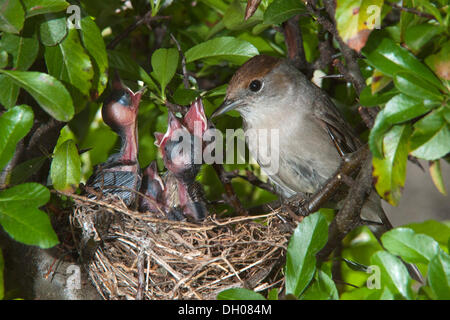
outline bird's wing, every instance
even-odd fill
[[[314,111],[314,115],[323,129],[326,130],[331,140],[335,145],[338,151],[342,155],[354,152],[361,146],[361,143],[335,106],[328,97],[322,95],[317,99],[315,100]]]

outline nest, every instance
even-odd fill
[[[280,271],[285,264],[285,255],[289,238],[295,226],[289,216],[279,211],[274,211],[266,215],[225,218],[218,218],[214,215],[209,217],[201,224],[173,221],[157,218],[153,213],[140,213],[129,210],[119,199],[98,201],[79,196],[71,196],[75,201],[75,206],[70,220],[75,236],[76,245],[81,252],[91,281],[104,299],[216,299],[219,292],[229,288],[244,287],[260,292],[275,287],[282,287],[284,279]]]

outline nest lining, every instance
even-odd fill
[[[258,291],[263,291],[273,287],[282,287],[284,279],[280,271],[284,265],[286,251],[289,238],[295,228],[295,224],[288,215],[280,211],[274,211],[266,215],[224,218],[218,218],[214,215],[208,217],[200,224],[159,219],[155,213],[140,213],[129,210],[120,199],[106,198],[99,201],[76,195],[70,195],[76,203],[70,220],[74,233],[77,248],[82,251],[91,242],[97,243],[89,259],[85,261],[90,279],[104,299],[216,299],[218,293],[228,288],[243,287]]]

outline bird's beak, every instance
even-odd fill
[[[211,116],[211,119],[219,116],[229,111],[234,109],[241,104],[241,100],[231,100],[225,99],[223,103],[215,110]]]

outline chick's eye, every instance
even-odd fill
[[[129,93],[127,92],[126,92],[122,94],[119,99],[118,102],[124,106],[130,106],[131,104],[131,98]]]
[[[250,90],[254,92],[259,92],[257,91],[261,90],[262,86],[262,82],[259,80],[254,80],[250,83],[249,88]]]

